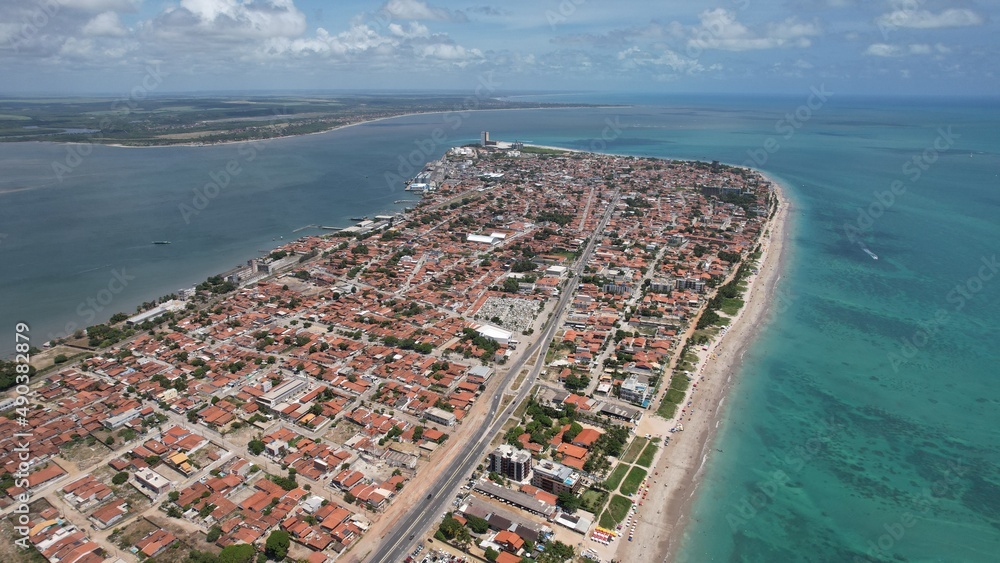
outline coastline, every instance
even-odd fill
[[[671,444],[661,448],[644,486],[647,492],[634,518],[634,540],[630,542],[622,538],[614,553],[618,560],[652,560],[675,561],[683,535],[691,521],[691,512],[711,448],[722,420],[723,404],[733,384],[733,377],[740,369],[745,351],[756,340],[758,329],[771,310],[774,292],[786,262],[790,232],[789,218],[790,202],[782,186],[764,173],[760,173],[775,186],[774,192],[778,200],[778,209],[768,224],[766,236],[762,238],[758,273],[748,277],[744,305],[732,320],[725,335],[714,339],[708,346],[708,350],[698,350],[699,361],[696,372],[682,406],[683,410],[667,421],[649,414],[640,422],[637,435],[647,433],[662,434],[683,420],[684,430],[671,434]],[[655,553],[657,557],[650,559],[649,553]]]
[[[411,116],[494,111],[526,111],[549,110],[566,110],[586,108],[595,109],[609,109],[623,106],[607,105],[588,105],[581,106],[539,107],[509,108],[439,110],[422,112],[412,112],[363,120],[336,126],[326,130],[254,139],[246,139],[208,143],[192,141],[188,142],[157,145],[130,145],[119,143],[95,143],[91,141],[55,141],[42,139],[38,140],[12,141],[8,142],[31,142],[63,144],[69,145],[96,144],[110,147],[134,149],[145,149],[179,147],[209,147],[262,142],[324,134],[339,130],[364,124]],[[559,149],[576,152],[584,152],[573,149]],[[546,148],[559,148],[557,147],[542,147]]]

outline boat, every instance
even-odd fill
[[[362,217],[353,217],[349,219],[352,221],[364,221],[368,219],[367,215]]]
[[[874,260],[878,260],[878,256],[876,254],[866,247],[863,247],[863,251],[867,254]]]
[[[167,245],[171,244],[171,241],[152,241],[152,244],[157,245]]]

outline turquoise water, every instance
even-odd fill
[[[28,319],[42,331],[56,333],[68,323],[84,324],[79,305],[101,295],[119,268],[135,276],[106,309],[115,311],[191,284],[295,236],[291,231],[307,224],[345,224],[349,217],[398,208],[392,201],[409,197],[388,174],[398,172],[399,157],[435,158],[449,145],[474,141],[485,128],[496,138],[631,154],[755,164],[784,182],[796,206],[790,258],[775,299],[778,307],[746,358],[725,408],[725,418],[698,496],[678,557],[683,561],[992,561],[1000,554],[1000,387],[996,384],[1000,319],[1000,279],[989,266],[1000,244],[1000,108],[995,101],[959,100],[886,101],[833,96],[823,103],[804,95],[780,99],[592,97],[580,101],[635,104],[631,107],[411,116],[308,137],[269,141],[251,162],[235,147],[144,149],[97,148],[60,183],[52,179],[51,160],[65,157],[66,147],[52,144],[0,145],[0,304],[0,322]],[[231,184],[186,223],[177,207],[233,160],[241,169]],[[863,226],[852,238],[845,231],[845,225]],[[160,238],[173,241],[168,247],[148,244]],[[877,262],[863,252],[862,243],[879,256]]]

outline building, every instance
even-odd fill
[[[497,327],[489,325],[480,325],[475,327],[476,332],[485,337],[493,340],[501,345],[507,345],[512,337],[513,333]]]
[[[605,402],[600,404],[595,410],[601,414],[609,417],[626,421],[633,423],[637,423],[643,414],[641,410]]]
[[[273,388],[257,398],[257,402],[263,406],[271,408],[280,403],[285,399],[294,394],[302,390],[307,384],[306,382],[298,379],[291,379]]]
[[[517,448],[513,447],[508,444],[502,444],[489,454],[489,471],[500,474],[512,480],[519,482],[523,481],[527,479],[532,467],[532,458],[530,452]]]
[[[141,412],[140,408],[134,407],[123,411],[107,418],[102,421],[102,424],[107,428],[112,430],[120,427],[140,416]]]
[[[129,506],[124,499],[118,499],[98,509],[91,514],[90,519],[97,525],[98,529],[105,529],[113,525],[122,519],[129,511]]]
[[[434,407],[430,407],[425,410],[424,415],[425,419],[429,421],[445,425],[450,427],[455,425],[457,423],[457,419],[453,413]]]
[[[185,308],[184,302],[176,300],[169,300],[161,304],[148,310],[128,318],[126,321],[126,326],[133,326],[141,324],[147,321],[152,321],[169,312],[175,311]]]
[[[471,377],[481,378],[484,382],[488,381],[494,372],[493,368],[487,366],[479,365],[473,367],[469,369],[468,374]]]
[[[701,293],[705,291],[705,283],[703,280],[691,278],[675,279],[675,288],[679,290],[689,289]]]
[[[580,474],[576,472],[571,468],[548,460],[543,460],[533,468],[533,475],[531,481],[532,485],[550,493],[558,495],[559,493],[566,492],[576,493],[581,485]]]
[[[171,488],[171,482],[160,474],[148,468],[137,472],[134,475],[136,483],[142,488],[156,495],[166,492]]]
[[[649,405],[649,388],[648,384],[644,382],[640,382],[637,374],[631,374],[622,384],[620,388],[620,398],[631,403],[645,407]]]

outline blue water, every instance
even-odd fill
[[[392,201],[409,197],[392,175],[408,173],[399,158],[436,158],[450,145],[472,142],[487,128],[495,138],[639,155],[713,160],[758,166],[782,181],[795,205],[790,259],[777,291],[775,310],[740,369],[711,458],[678,554],[681,561],[995,561],[1000,553],[1000,389],[996,382],[1000,323],[1000,279],[990,266],[1000,244],[1000,106],[995,100],[873,100],[834,95],[824,102],[802,96],[782,98],[612,96],[566,97],[570,100],[625,104],[630,107],[410,116],[313,136],[265,142],[252,162],[236,146],[150,149],[97,148],[60,182],[54,180],[50,162],[65,159],[67,146],[38,143],[0,147],[0,326],[25,318],[44,334],[59,334],[67,323],[84,324],[89,298],[106,297],[116,269],[135,277],[105,308],[108,314],[196,282],[293,237],[292,230],[308,224],[344,224],[353,216],[400,208]],[[188,223],[177,208],[232,160],[241,172]],[[864,244],[880,257],[876,262],[862,251]],[[174,241],[169,247],[148,244],[163,239]],[[844,225],[858,227],[851,241]]]

